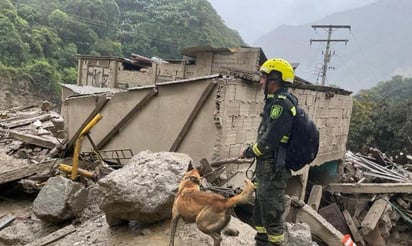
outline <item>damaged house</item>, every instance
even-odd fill
[[[118,58],[79,56],[79,76],[77,85],[63,85],[63,97],[62,114],[65,120],[70,146],[79,130],[99,112],[104,118],[92,129],[90,136],[101,153],[124,157],[144,150],[181,152],[189,154],[196,163],[204,159],[214,164],[214,176],[210,179],[223,178],[220,182],[232,187],[242,187],[248,163],[239,164],[217,165],[219,161],[236,158],[244,147],[254,141],[263,105],[263,98],[256,69],[267,59],[260,48],[245,47],[236,49],[204,47],[185,48],[182,52],[185,58],[181,61],[159,61],[159,59],[149,59],[134,55],[131,60]],[[297,77],[291,90],[298,98],[301,105],[318,126],[320,133],[320,147],[318,156],[310,166],[321,166],[325,164],[334,170],[345,155],[352,105],[351,92],[340,89],[313,85]],[[304,199],[309,167],[296,173],[290,184],[290,193]],[[91,144],[85,142],[81,151],[91,151]]]

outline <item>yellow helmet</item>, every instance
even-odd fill
[[[287,61],[283,59],[279,58],[272,58],[274,59],[270,59],[263,63],[264,64],[260,67],[260,71],[267,74],[268,75],[272,74],[271,73],[276,71],[280,73],[284,82],[292,84],[294,80],[294,70],[290,63]]]

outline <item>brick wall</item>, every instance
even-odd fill
[[[263,100],[263,94],[258,83],[246,83],[239,79],[226,79],[219,87],[217,95],[217,103],[219,106],[215,116],[218,128],[219,139],[216,148],[216,155],[218,159],[230,158],[234,158],[239,156],[241,150],[245,148],[249,143],[254,143],[256,139],[257,129],[261,119],[260,114],[264,105]],[[320,147],[318,156],[312,165],[318,165],[331,160],[335,160],[343,158],[345,152],[352,107],[352,97],[347,95],[342,95],[308,89],[291,89],[290,92],[297,96],[301,106],[315,122],[320,132]]]

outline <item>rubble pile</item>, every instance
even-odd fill
[[[400,165],[395,163],[381,152],[377,149],[370,149],[370,154],[366,156],[347,152],[345,161],[340,174],[341,178],[341,183],[334,183],[328,184],[325,188],[328,194],[322,199],[329,200],[329,205],[319,209],[319,213],[322,215],[344,234],[348,233],[352,234],[355,242],[359,245],[410,245],[412,241],[410,234],[412,227],[412,174],[409,164]]]
[[[49,177],[54,175],[53,169],[56,159],[53,158],[61,147],[65,141],[64,122],[63,118],[56,112],[52,111],[53,107],[47,100],[38,105],[34,105],[6,110],[0,112],[0,147],[2,154],[15,158],[22,161],[6,161],[4,158],[0,170],[0,184],[7,183],[13,181],[20,181],[27,189],[27,191],[37,191],[40,189],[39,184],[47,180]]]
[[[101,231],[124,222],[141,224],[160,223],[163,228],[169,214],[179,180],[185,171],[186,164],[191,161],[189,155],[179,153],[143,151],[134,156],[125,164],[117,162],[117,170],[106,164],[105,151],[95,149],[91,152],[84,152],[73,156],[72,160],[63,159],[62,153],[68,152],[68,141],[64,131],[64,120],[60,115],[52,110],[52,106],[46,101],[40,105],[20,108],[0,112],[0,185],[17,181],[28,192],[39,192],[33,203],[31,214],[23,221],[30,221],[30,226],[22,227],[17,220],[23,220],[11,214],[0,215],[0,244],[13,245],[23,245],[31,241],[45,243],[58,240],[62,245],[70,245],[73,240],[80,243],[94,243],[102,240],[98,235]],[[306,203],[296,197],[290,197],[288,209],[283,216],[296,224],[287,224],[288,245],[304,245],[296,242],[302,239],[304,233],[306,245],[317,245],[309,240],[311,235],[319,242],[329,245],[341,245],[352,240],[359,245],[408,245],[412,244],[412,168],[412,157],[402,156],[405,162],[398,164],[376,149],[372,149],[368,156],[348,152],[340,171],[340,182],[313,186]],[[226,187],[219,187],[212,185],[222,174],[222,165],[240,161],[230,159],[222,162],[210,163],[205,160],[200,161],[204,185],[208,190],[231,189]],[[178,238],[184,241],[203,240],[203,234],[195,232],[188,239],[184,232],[178,232]],[[92,236],[83,234],[79,228],[94,226]],[[254,232],[252,228],[245,226],[244,233],[252,242]],[[49,223],[57,226],[51,231],[45,232],[41,223]],[[70,179],[69,174],[73,174],[75,156],[80,165],[75,168],[79,175]],[[233,241],[233,245],[241,245],[240,242],[251,243],[239,238],[226,241]],[[17,228],[32,228],[33,232],[26,234]],[[182,225],[183,228],[196,228],[191,225]],[[231,190],[230,195],[238,191]],[[87,126],[82,126],[81,132]]]

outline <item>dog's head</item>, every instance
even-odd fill
[[[192,163],[190,163],[188,167],[188,169],[186,173],[185,173],[179,186],[179,190],[185,187],[196,187],[200,188],[201,182],[201,178],[199,170],[193,167]]]

